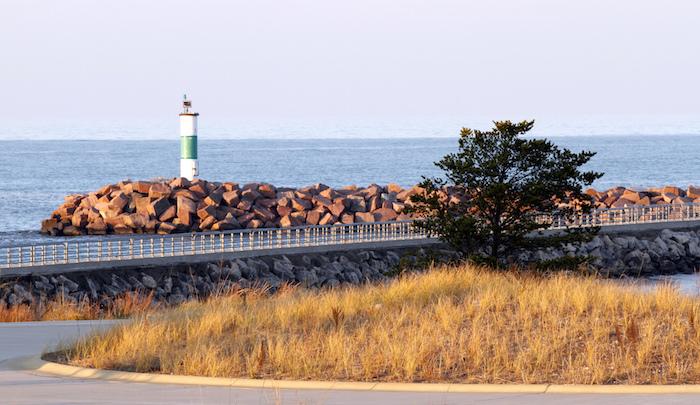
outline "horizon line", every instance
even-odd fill
[[[451,139],[458,138],[459,134],[455,135],[433,136],[409,136],[345,137],[336,136],[320,137],[313,136],[305,137],[204,137],[199,136],[199,141],[299,141],[322,140],[345,141],[380,140],[407,140],[430,139]],[[0,142],[14,142],[18,141],[33,142],[58,141],[67,142],[102,141],[124,141],[135,142],[172,141],[179,141],[179,134],[172,137],[140,138],[121,137],[117,138],[113,137],[99,138],[73,138],[69,139],[53,138],[22,137],[12,138],[4,138],[0,136]],[[670,137],[687,137],[700,136],[700,132],[695,133],[634,133],[624,134],[620,133],[568,134],[546,135],[533,134],[524,137],[535,138],[594,137]]]

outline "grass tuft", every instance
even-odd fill
[[[129,292],[110,300],[106,305],[100,306],[100,303],[88,300],[76,301],[69,300],[59,296],[49,301],[37,301],[30,305],[25,304],[8,307],[0,304],[0,322],[18,322],[64,320],[83,320],[104,318],[105,319],[120,319],[143,314],[159,307],[154,301],[152,293],[146,294],[134,292]]]

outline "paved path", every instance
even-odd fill
[[[74,338],[100,328],[108,327],[113,322],[99,321],[68,321],[31,323],[0,324],[0,403],[5,404],[309,404],[437,404],[519,404],[544,405],[565,403],[571,405],[594,403],[598,405],[615,404],[700,404],[700,396],[690,395],[599,395],[577,394],[569,395],[547,394],[453,394],[370,392],[245,389],[147,384],[71,379],[42,376],[30,371],[11,370],[9,359],[36,354],[59,342]]]

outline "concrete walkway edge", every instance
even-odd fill
[[[59,377],[159,384],[195,385],[202,386],[220,386],[240,388],[259,388],[282,389],[373,391],[456,393],[528,393],[551,394],[700,394],[700,384],[674,385],[609,385],[523,384],[465,384],[443,383],[396,383],[374,382],[310,381],[206,377],[142,373],[85,368],[46,361],[37,356],[9,360],[5,365],[20,370],[31,370],[41,374]]]

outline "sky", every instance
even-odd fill
[[[482,127],[497,119],[537,119],[536,131],[555,135],[700,133],[700,54],[697,42],[700,37],[700,1],[605,0],[570,1],[552,0],[298,0],[196,1],[0,0],[0,122],[0,139],[29,138],[164,138],[175,132],[182,93],[189,94],[200,117],[202,131],[217,137],[290,137],[455,136],[460,126]]]

